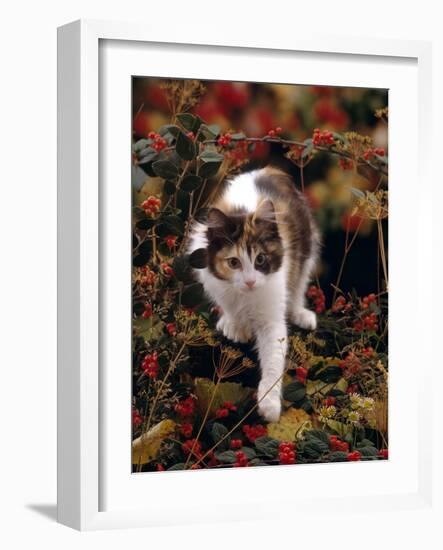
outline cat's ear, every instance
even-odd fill
[[[203,269],[207,267],[208,263],[208,253],[206,248],[200,248],[195,250],[190,254],[189,259],[189,263],[193,268],[198,269]]]
[[[220,210],[216,208],[211,208],[206,215],[206,219],[205,224],[210,228],[223,228],[227,226],[229,221],[226,215]]]
[[[269,199],[264,199],[258,206],[254,216],[254,220],[257,218],[263,220],[271,222],[275,222],[276,220],[274,207],[273,202]]]

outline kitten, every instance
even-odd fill
[[[268,421],[278,421],[281,411],[281,391],[287,346],[287,318],[300,327],[312,330],[316,328],[316,314],[303,306],[306,288],[315,266],[319,247],[319,234],[304,197],[296,188],[290,176],[274,168],[269,167],[239,175],[229,182],[218,200],[212,205],[203,221],[194,223],[192,228],[189,249],[191,266],[198,267],[195,272],[209,298],[223,310],[216,328],[233,342],[246,342],[254,339],[258,350],[261,373],[257,396],[259,414]]]

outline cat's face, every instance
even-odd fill
[[[246,293],[252,292],[265,284],[269,276],[280,269],[283,259],[283,248],[271,201],[267,200],[262,203],[254,214],[242,212],[226,215],[221,210],[213,208],[209,211],[206,222],[208,243],[207,256],[207,267],[216,278],[230,282],[236,289]]]

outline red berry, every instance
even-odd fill
[[[384,448],[379,451],[379,456],[383,458],[384,459],[388,459],[388,449],[386,448]]]

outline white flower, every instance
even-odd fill
[[[359,423],[360,419],[360,415],[357,411],[353,410],[354,411],[350,411],[348,415],[348,421],[352,424],[356,425]]]

